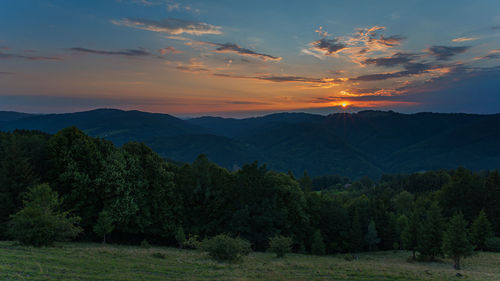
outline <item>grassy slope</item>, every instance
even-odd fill
[[[406,252],[377,252],[360,255],[358,261],[345,261],[342,255],[325,257],[292,254],[283,259],[277,259],[270,253],[253,253],[244,259],[243,263],[233,264],[213,262],[202,252],[155,247],[148,249],[124,246],[102,246],[98,244],[69,243],[61,244],[54,248],[33,248],[14,246],[12,242],[0,242],[0,280],[500,280],[500,253],[481,253],[463,262],[464,270],[459,271],[464,277],[455,277],[457,271],[452,269],[449,260],[445,263],[409,263],[405,261],[410,254]],[[165,259],[151,257],[152,253],[164,253]]]

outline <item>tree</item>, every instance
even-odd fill
[[[395,208],[399,214],[408,214],[408,213],[411,209],[414,199],[414,195],[405,190],[400,193],[394,196],[391,201],[393,202]]]
[[[186,237],[184,231],[182,227],[178,227],[175,234],[175,238],[180,248],[183,248],[183,246],[186,240]]]
[[[430,260],[434,260],[438,256],[442,256],[442,231],[443,219],[441,215],[441,211],[435,202],[429,207],[429,209],[426,213],[425,219],[420,226],[418,232],[418,242],[417,249],[420,254],[420,259]]]
[[[323,235],[322,237],[321,231],[318,230],[314,232],[313,238],[311,246],[311,253],[315,255],[324,255],[325,253],[325,244],[323,240]]]
[[[38,247],[51,245],[57,241],[63,241],[76,236],[83,230],[75,224],[79,221],[78,217],[69,216],[68,212],[61,212],[59,209],[61,205],[61,201],[56,192],[52,190],[48,184],[41,184],[29,189],[23,202],[24,206],[22,210],[11,216],[10,229],[10,235],[24,245],[30,245]]]
[[[308,171],[304,171],[303,177],[299,179],[300,188],[305,192],[308,192],[312,191],[312,181],[307,172]]]
[[[471,241],[476,248],[481,250],[485,250],[485,241],[489,238],[493,236],[492,227],[483,209],[474,221],[471,226],[470,234],[471,238]]]
[[[420,219],[418,215],[416,210],[414,210],[410,215],[407,226],[404,229],[401,234],[401,237],[403,249],[412,251],[412,259],[415,260],[416,258],[416,252],[418,244],[418,234]]]
[[[359,213],[357,209],[356,209],[352,220],[350,233],[349,234],[349,250],[353,252],[359,252],[363,250],[363,233],[359,217]]]
[[[23,154],[22,148],[16,142],[16,138],[11,136],[11,144],[7,145],[4,158],[0,162],[0,237],[2,237],[7,227],[10,215],[18,211],[23,207],[22,196],[29,188],[36,184],[38,180],[36,175],[33,171],[32,167],[27,158]]]
[[[370,250],[373,250],[374,246],[375,246],[380,242],[380,238],[378,238],[377,229],[376,231],[375,222],[372,220],[371,220],[368,226],[366,235],[365,236],[365,241],[367,245],[368,245]]]
[[[269,251],[276,253],[276,257],[280,258],[284,257],[287,253],[291,252],[292,240],[290,237],[286,237],[281,235],[273,237],[269,240]]]
[[[114,230],[114,222],[112,217],[110,213],[104,210],[99,213],[99,215],[97,221],[93,228],[94,232],[98,235],[103,237],[102,243],[105,244],[106,242],[106,235],[110,233]]]
[[[469,241],[467,237],[467,223],[464,219],[462,214],[460,213],[452,217],[447,229],[444,233],[443,238],[443,242],[442,249],[445,255],[453,259],[455,269],[460,269],[460,259],[472,255],[473,248]]]

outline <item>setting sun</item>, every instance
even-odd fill
[[[348,104],[344,102],[345,103],[343,103],[340,105],[344,108],[348,106]]]

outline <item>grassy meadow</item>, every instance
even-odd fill
[[[252,253],[237,264],[214,262],[203,252],[162,247],[143,248],[132,246],[121,246],[79,243],[61,243],[49,248],[35,248],[16,245],[13,241],[0,242],[0,280],[500,280],[500,253],[480,253],[463,261],[463,270],[453,270],[449,260],[433,263],[411,263],[406,261],[411,253],[402,251],[395,252],[389,251],[358,254],[358,260],[348,261],[343,254],[331,256],[318,256],[291,254],[282,259],[277,259],[272,253]],[[456,276],[458,271],[462,276]]]

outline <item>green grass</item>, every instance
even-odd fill
[[[221,263],[213,261],[203,252],[160,247],[144,248],[128,246],[105,246],[98,244],[74,243],[63,243],[51,248],[35,248],[18,246],[11,242],[0,242],[0,280],[500,280],[500,253],[480,253],[463,261],[463,270],[457,271],[453,269],[449,260],[438,263],[410,263],[405,260],[411,255],[407,252],[377,252],[360,254],[358,260],[348,261],[344,259],[344,255],[326,256],[322,257],[296,254],[291,254],[282,260],[269,253],[253,253],[244,258],[242,262],[235,264]],[[455,277],[459,271],[464,277]]]

